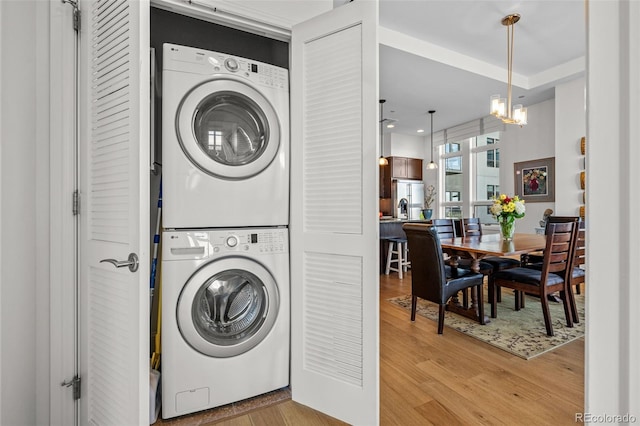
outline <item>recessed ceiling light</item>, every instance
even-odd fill
[[[419,129],[418,128],[417,133],[424,133],[424,129]]]

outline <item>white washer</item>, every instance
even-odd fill
[[[168,229],[289,225],[289,94],[288,71],[283,68],[225,54],[164,43],[163,54],[162,144],[163,172],[163,226]]]
[[[168,231],[163,233],[162,287],[162,417],[169,418],[231,403],[284,387],[289,385],[290,335],[290,302],[288,252],[288,230],[283,227],[270,228]]]

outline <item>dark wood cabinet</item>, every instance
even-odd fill
[[[389,160],[391,167],[391,178],[407,178],[407,158],[403,157],[390,157]]]
[[[391,198],[391,168],[390,163],[386,165],[380,165],[379,176],[380,181],[379,184],[379,198]]]
[[[422,180],[422,164],[423,160],[421,159],[402,157],[388,157],[389,163],[391,167],[391,179],[403,179]]]
[[[407,158],[407,178],[409,179],[422,180],[423,173],[422,172],[422,167],[423,159]]]
[[[379,197],[383,199],[392,198],[392,186],[391,184],[393,179],[401,179],[422,180],[422,166],[423,160],[421,159],[402,157],[387,157],[388,164],[380,167]]]

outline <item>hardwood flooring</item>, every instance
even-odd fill
[[[395,274],[380,276],[380,425],[574,425],[576,413],[583,413],[584,387],[584,339],[579,339],[552,351],[530,360],[521,359],[446,327],[442,336],[437,334],[436,323],[419,316],[413,324],[407,311],[386,301],[386,299],[410,293],[411,277],[409,273],[400,281]],[[218,425],[338,425],[344,423],[289,400],[216,423]],[[197,423],[202,425],[214,423]]]

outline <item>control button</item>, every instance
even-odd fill
[[[238,71],[239,67],[239,65],[237,61],[233,58],[229,58],[225,60],[225,67],[230,71],[234,72]]]
[[[236,247],[238,243],[238,238],[235,236],[228,236],[226,240],[226,245],[231,248]]]
[[[213,249],[215,253],[218,253],[220,250],[220,248],[216,246],[217,247],[213,247],[215,248]]]

